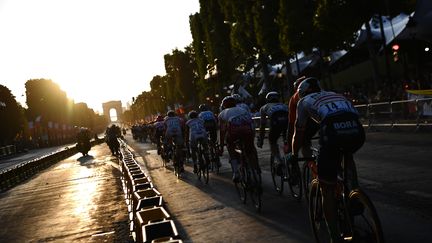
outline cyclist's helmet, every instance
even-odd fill
[[[268,93],[267,92],[266,99],[267,103],[274,103],[279,101],[279,94],[277,92],[273,91]]]
[[[156,121],[163,121],[164,119],[162,115],[158,115]]]
[[[175,117],[176,115],[175,111],[171,110],[170,109],[167,113],[167,116],[170,117]]]
[[[221,105],[222,109],[225,109],[235,107],[237,102],[236,101],[234,97],[230,96],[226,96],[222,101]]]
[[[299,78],[294,82],[294,90],[297,90],[301,82],[305,80],[306,78],[306,76],[303,76]]]
[[[199,109],[201,112],[206,111],[210,110],[209,109],[207,105],[205,104],[201,104],[199,107]]]
[[[238,94],[233,94],[232,96],[236,101],[237,103],[241,103],[243,101],[242,97]]]
[[[299,97],[302,98],[309,94],[319,92],[322,90],[320,84],[319,80],[316,78],[310,77],[312,78],[308,78],[301,82],[297,90],[299,94]]]
[[[189,112],[188,115],[189,119],[193,119],[198,117],[198,113],[194,110],[193,110]]]

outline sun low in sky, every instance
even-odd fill
[[[176,48],[182,49],[192,42],[189,25],[189,15],[199,11],[199,0],[46,0],[0,0],[0,83],[11,89],[18,101],[25,105],[25,82],[30,79],[44,78],[53,80],[76,102],[86,102],[89,107],[101,112],[103,102],[114,100],[121,100],[124,106],[143,91],[150,89],[149,83],[153,76],[165,74],[163,56]]]

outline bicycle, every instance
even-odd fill
[[[299,201],[301,200],[303,188],[302,185],[301,173],[298,166],[293,166],[293,164],[288,162],[287,156],[285,155],[282,160],[283,166],[282,173],[279,177],[276,172],[275,162],[275,158],[273,153],[270,158],[270,165],[272,178],[275,190],[280,194],[282,194],[284,189],[284,182],[288,182],[292,196]]]
[[[198,150],[198,166],[197,175],[199,180],[201,180],[201,175],[203,178],[205,183],[208,184],[209,178],[209,158],[208,153],[202,143],[201,140],[197,140],[198,144],[197,146]]]
[[[217,173],[215,174],[219,174],[220,162],[220,157],[219,157],[217,152],[218,150],[218,144],[213,142],[209,139],[208,140],[208,147],[210,162],[210,169],[211,171]]]
[[[162,162],[162,166],[165,167],[166,167],[173,155],[172,144],[168,143],[166,145],[161,137],[160,146]]]
[[[375,242],[380,243],[384,242],[384,238],[380,221],[375,208],[373,204],[364,191],[363,191],[356,185],[351,185],[351,190],[349,187],[352,181],[357,179],[355,172],[355,163],[352,168],[348,168],[346,160],[347,156],[352,156],[352,154],[344,154],[343,160],[339,169],[338,174],[335,193],[337,205],[337,223],[343,238],[348,241],[359,242]],[[322,204],[322,196],[321,187],[317,178],[312,181],[310,188],[309,201],[309,217],[316,242],[327,242],[324,238],[330,239],[324,215]],[[349,179],[347,175],[353,175],[354,178]]]
[[[310,185],[313,179],[316,179],[318,176],[318,169],[317,167],[316,160],[318,153],[318,149],[314,147],[311,147],[312,155],[312,157],[308,158],[306,157],[298,159],[298,161],[304,161],[302,171],[302,183],[306,201],[308,201],[309,197],[308,199],[310,189]]]
[[[240,174],[240,180],[234,183],[237,191],[241,200],[245,205],[247,201],[247,193],[251,198],[251,200],[257,212],[261,212],[262,202],[262,181],[261,174],[259,170],[259,164],[257,168],[253,168],[248,162],[247,157],[244,152],[244,145],[239,141],[234,142],[236,147],[235,150],[239,155],[240,159],[239,164],[240,165],[238,170]]]

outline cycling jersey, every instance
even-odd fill
[[[189,138],[191,142],[197,139],[198,138],[206,138],[207,136],[207,132],[204,126],[204,121],[199,118],[193,118],[195,119],[191,119],[186,122],[186,126],[188,126],[189,130]]]
[[[261,118],[261,129],[263,129],[267,120],[266,117],[270,120],[269,133],[269,141],[271,145],[276,144],[277,140],[282,133],[285,138],[285,136],[288,124],[288,108],[285,104],[281,103],[269,103],[260,108]],[[261,136],[263,136],[265,131],[261,130]]]
[[[155,122],[153,126],[154,126],[154,128],[157,132],[162,131],[164,130],[165,126],[164,127],[164,122],[162,121],[157,121],[159,122]]]
[[[199,113],[199,118],[203,120],[204,121],[215,121],[215,117],[213,112],[209,111],[204,111]]]
[[[320,123],[327,117],[340,113],[344,113],[349,112],[357,115],[358,114],[357,110],[353,107],[352,103],[343,96],[339,94],[333,92],[321,91],[322,92],[313,93],[308,95],[299,101],[297,108],[296,127],[298,130],[306,128],[307,118],[310,117],[318,123]]]
[[[182,123],[182,120],[178,117],[166,117],[164,120],[164,124],[166,129],[165,136],[165,142],[166,142],[173,137],[175,137],[175,143],[178,145],[182,145],[183,143]]]
[[[233,132],[237,131],[238,130],[249,130],[247,129],[253,130],[253,125],[252,118],[250,113],[244,109],[239,107],[231,107],[233,108],[224,109],[219,115],[219,119],[227,124],[228,131]]]
[[[203,120],[204,122],[205,129],[209,132],[210,138],[213,143],[216,143],[217,139],[217,120],[213,112],[209,111],[204,111],[199,114],[199,118]]]
[[[243,109],[244,109],[250,113],[251,113],[251,111],[248,105],[244,103],[239,103],[235,105],[237,106],[235,107],[239,107]]]

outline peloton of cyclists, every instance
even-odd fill
[[[339,230],[336,223],[336,203],[334,193],[337,177],[337,168],[342,158],[343,153],[347,153],[351,154],[355,152],[363,145],[365,138],[364,130],[359,120],[357,110],[353,107],[352,103],[343,96],[333,92],[323,91],[320,86],[319,80],[315,78],[307,78],[299,84],[298,91],[300,99],[297,106],[297,114],[294,133],[292,143],[292,151],[289,157],[290,162],[295,162],[298,155],[299,148],[303,146],[305,138],[305,130],[309,118],[316,122],[320,127],[319,133],[320,137],[319,144],[320,144],[318,160],[318,179],[322,187],[323,203],[323,210],[330,234],[334,242],[341,242]],[[352,155],[351,158],[344,158],[349,165],[354,169]]]

